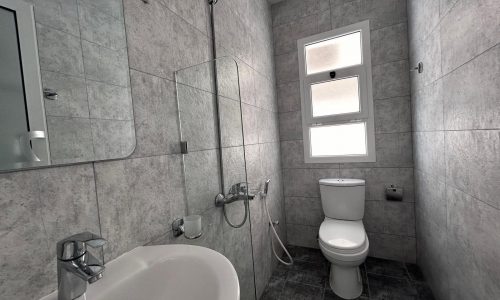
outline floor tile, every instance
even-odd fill
[[[319,249],[308,248],[302,247],[292,246],[288,248],[288,249],[294,260],[299,261],[303,261],[320,264],[324,263],[327,264],[329,263]]]
[[[377,300],[413,300],[417,299],[417,290],[410,284],[408,279],[385,276],[374,274],[368,273],[368,277],[370,292],[370,299]]]
[[[323,288],[328,277],[328,272],[327,265],[323,264],[316,264],[300,261],[295,261],[293,266],[288,272],[287,281],[291,281],[306,284],[317,286]]]
[[[367,273],[397,277],[406,278],[408,277],[404,263],[396,261],[381,259],[380,258],[368,257],[365,263]]]
[[[321,300],[323,296],[323,289],[318,287],[298,283],[289,281],[286,281],[284,291],[281,299],[292,300]]]
[[[417,291],[418,295],[418,300],[433,300],[435,299],[433,295],[432,291],[429,286],[425,283],[420,282],[416,282],[413,284]]]
[[[424,280],[424,279],[423,275],[420,269],[416,264],[412,264],[406,263],[405,265],[408,272],[409,278],[413,281],[418,281],[423,282]]]
[[[324,296],[323,300],[344,300],[344,298],[342,298],[336,295],[333,291],[329,290],[326,290]],[[357,300],[366,300],[370,299],[366,296],[362,295],[359,297],[355,299]]]
[[[261,300],[278,300],[280,297],[282,295],[285,283],[285,278],[281,277],[274,276],[274,273],[262,295]]]
[[[329,275],[330,263],[324,258],[319,250],[293,246],[289,246],[290,253],[294,258],[294,263],[291,267],[280,264],[275,270],[260,300],[313,300],[317,299],[324,300],[342,300],[331,289],[329,283]],[[363,293],[357,300],[366,300],[370,299],[379,300],[434,300],[432,293],[417,265],[370,257],[360,267],[361,275],[363,279]]]

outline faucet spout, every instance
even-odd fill
[[[94,234],[86,232],[72,236],[57,243],[57,263],[58,285],[58,300],[74,300],[81,296],[86,292],[87,282],[91,284],[102,278],[105,267],[100,261],[87,251],[87,245],[94,248],[103,246],[106,241]]]

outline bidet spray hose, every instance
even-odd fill
[[[288,262],[285,261],[280,258],[275,249],[273,240],[272,236],[270,237],[272,249],[274,254],[278,261],[287,266],[293,265],[293,259],[279,237],[279,236],[272,221],[272,220],[267,204],[267,188],[269,184],[270,180],[266,181],[266,187],[264,193],[261,194],[263,198],[264,202],[264,204],[270,227],[279,244],[284,251],[288,257],[290,261]]]

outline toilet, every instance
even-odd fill
[[[359,267],[365,260],[368,254],[369,246],[369,242],[363,224],[362,219],[364,215],[365,195],[365,181],[360,179],[350,179],[335,178],[331,179],[319,179],[321,200],[325,218],[320,227],[319,232],[319,245],[323,254],[331,264],[329,283],[335,294],[345,299],[353,299],[359,297],[362,293],[363,288],[362,279]]]

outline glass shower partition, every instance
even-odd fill
[[[218,59],[177,71],[175,75],[180,126],[183,155],[184,177],[186,191],[187,215],[200,214],[203,218],[204,235],[198,240],[191,241],[191,243],[209,247],[225,255],[235,267],[239,280],[242,300],[255,299],[255,291],[250,219],[248,201],[236,201],[221,207],[215,207],[215,196],[220,193],[228,195],[233,187],[240,182],[244,187],[247,181],[241,102],[240,97],[238,65],[231,57],[223,57]],[[239,225],[246,217],[245,223],[239,228],[235,228],[228,223]]]

